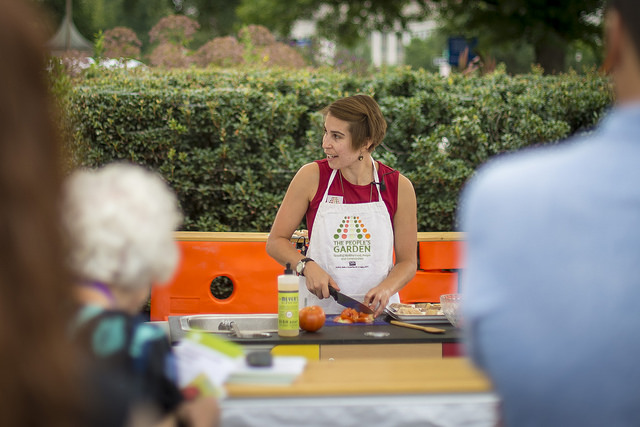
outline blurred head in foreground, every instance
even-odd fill
[[[606,49],[603,70],[610,74],[614,83],[614,90],[616,94],[616,102],[620,104],[640,99],[640,27],[638,23],[640,19],[640,6],[636,0],[609,0],[605,20],[605,41]]]
[[[112,294],[116,307],[132,313],[137,312],[148,295],[151,285],[165,282],[171,278],[180,258],[172,233],[181,222],[176,196],[160,176],[141,167],[125,163],[115,163],[96,170],[81,170],[74,173],[68,180],[64,202],[65,224],[71,239],[70,263],[79,284],[91,286],[98,284],[106,286]]]
[[[58,206],[62,177],[60,149],[52,115],[53,108],[47,82],[45,40],[36,30],[40,26],[40,18],[28,5],[27,1],[0,0],[0,289],[0,424],[4,426],[33,426],[37,425],[66,426],[77,425],[78,405],[75,376],[78,363],[72,347],[66,340],[66,331],[73,312],[70,278],[65,267]]]

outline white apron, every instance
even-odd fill
[[[389,214],[380,192],[379,185],[375,185],[378,192],[378,202],[347,204],[341,203],[341,197],[329,196],[329,190],[338,170],[333,170],[324,195],[320,202],[314,223],[307,254],[333,278],[340,288],[341,292],[362,302],[367,292],[386,278],[393,265],[393,251],[394,241],[393,230]],[[321,306],[327,314],[339,314],[346,308],[337,304],[333,298],[319,299],[307,289],[305,277],[301,277],[299,299],[301,307],[315,305]],[[389,303],[400,302],[397,292],[390,298]],[[378,173],[373,159],[374,182],[378,183]]]

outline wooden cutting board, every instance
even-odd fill
[[[293,384],[284,386],[280,385],[226,385],[229,397],[234,398],[263,397],[347,395],[467,393],[490,392],[491,386],[487,378],[479,371],[473,367],[467,358],[423,359],[416,358],[390,359],[382,358],[378,359],[354,359],[309,361],[304,371]]]

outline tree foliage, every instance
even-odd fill
[[[552,0],[433,0],[439,15],[446,23],[446,27],[451,31],[469,37],[478,37],[481,45],[502,45],[517,42],[529,44],[533,47],[535,60],[548,73],[565,71],[566,66],[566,53],[569,46],[573,41],[580,40],[592,45],[601,45],[602,30],[599,17],[604,6],[604,0],[567,0],[560,2]]]
[[[368,31],[375,30],[390,31],[404,29],[409,21],[423,19],[427,16],[430,9],[428,0],[355,0],[351,1],[333,0],[241,0],[240,4],[237,9],[237,14],[244,24],[261,24],[283,36],[287,36],[296,20],[314,18],[317,22],[316,28],[319,35],[351,47],[367,35]]]
[[[434,62],[435,59],[443,56],[443,52],[446,46],[446,36],[441,32],[434,32],[427,39],[413,38],[405,48],[405,64],[415,69],[422,68],[429,71],[438,72],[440,68]]]
[[[316,19],[317,35],[337,42],[341,45],[352,48],[365,39],[370,30],[397,31],[406,28],[408,21],[425,19],[430,11],[429,0],[206,0],[73,0],[74,22],[83,35],[91,40],[97,32],[117,27],[125,27],[133,29],[145,47],[148,43],[148,31],[162,18],[176,13],[196,20],[201,28],[194,36],[193,47],[198,48],[214,38],[233,35],[243,26],[254,24],[265,26],[280,38],[288,37],[295,22],[300,19]],[[44,6],[52,18],[52,33],[64,17],[65,0],[31,0]]]
[[[217,37],[229,36],[238,30],[238,19],[236,15],[236,8],[239,4],[239,0],[180,0],[175,2],[177,13],[182,13],[197,20],[200,26],[200,29],[194,38],[194,45],[198,47]]]
[[[143,43],[147,42],[147,33],[161,18],[174,12],[173,0],[73,0],[73,17],[74,23],[82,35],[89,40],[93,40],[95,35],[100,31],[104,31],[117,27],[126,27],[132,29]],[[49,16],[51,21],[50,33],[53,34],[64,18],[66,0],[30,0],[40,5]]]

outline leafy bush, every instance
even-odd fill
[[[188,50],[179,44],[164,42],[155,47],[149,56],[149,59],[152,66],[170,69],[173,68],[184,68],[188,67],[190,63],[190,59],[188,56]]]
[[[242,44],[242,54],[244,63],[254,66],[260,66],[286,68],[302,68],[306,65],[304,59],[300,53],[292,47],[277,41],[275,37],[266,27],[259,25],[249,25],[240,29],[238,36]]]
[[[104,56],[108,58],[130,58],[137,59],[139,58],[142,44],[133,30],[125,27],[115,27],[104,32]]]
[[[239,31],[238,35],[242,40],[247,40],[254,46],[267,46],[276,42],[276,38],[266,27],[259,25],[249,25],[244,27]]]
[[[300,53],[290,46],[280,42],[275,42],[264,47],[259,51],[262,58],[262,62],[267,66],[271,67],[294,68],[303,68],[305,64],[304,60]]]
[[[388,134],[374,156],[402,172],[414,183],[418,200],[419,231],[449,231],[455,228],[454,218],[460,189],[479,165],[495,155],[529,146],[557,142],[572,134],[590,130],[612,101],[608,80],[596,75],[575,75],[543,76],[537,73],[512,77],[500,72],[478,77],[455,75],[446,79],[427,72],[401,68],[387,70],[373,77],[361,77],[327,71],[309,71],[271,70],[260,68],[243,70],[195,70],[162,72],[151,70],[93,72],[92,76],[75,85],[66,104],[74,136],[72,143],[73,164],[95,167],[117,159],[125,159],[145,165],[162,173],[176,191],[185,214],[184,230],[213,231],[268,231],[290,181],[300,166],[321,157],[322,116],[318,111],[337,98],[356,93],[369,93],[377,99],[389,124]]]
[[[196,20],[183,15],[172,15],[160,19],[156,25],[149,31],[149,38],[150,42],[169,43],[185,46],[192,40],[200,25]]]
[[[224,37],[217,37],[206,43],[197,50],[194,55],[194,63],[198,66],[205,68],[210,65],[226,67],[236,66],[243,62],[243,48],[236,38],[229,36]]]

